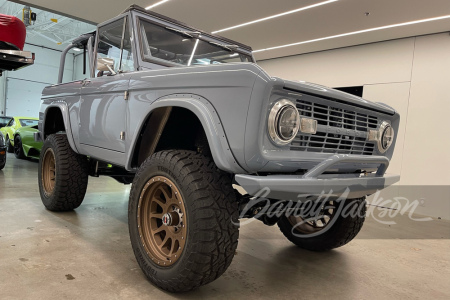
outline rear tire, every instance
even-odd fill
[[[365,219],[366,205],[365,197],[362,198],[345,200],[341,205],[343,205],[341,212],[336,213],[331,219],[335,223],[329,223],[330,226],[316,229],[312,226],[309,230],[306,222],[302,224],[304,229],[300,230],[301,226],[294,228],[295,222],[291,217],[282,216],[278,222],[278,226],[287,239],[299,247],[307,250],[316,251],[325,251],[340,247],[348,243],[358,234],[362,227]],[[315,232],[320,234],[310,237],[306,235]],[[303,220],[296,219],[297,222],[302,222]]]
[[[14,152],[14,148],[11,144],[9,136],[6,136],[6,143],[7,151],[8,153],[12,153]]]
[[[211,159],[192,151],[173,150],[159,152],[146,159],[137,172],[131,189],[129,205],[129,226],[131,243],[137,260],[142,270],[149,280],[162,289],[172,292],[183,292],[191,290],[213,281],[222,275],[231,263],[237,247],[239,232],[237,203],[229,174],[220,171]]]
[[[48,210],[55,211],[70,211],[80,206],[84,198],[86,192],[88,181],[88,162],[86,157],[76,154],[71,148],[65,134],[52,134],[44,142],[40,155],[38,176],[39,188],[41,199],[44,205]]]
[[[16,135],[14,139],[14,153],[16,158],[19,159],[25,159],[26,157],[24,153],[22,142],[20,135]]]

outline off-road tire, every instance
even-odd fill
[[[12,153],[14,152],[14,148],[11,144],[9,136],[7,136],[6,139],[6,143],[7,151],[8,153]]]
[[[25,159],[26,157],[23,148],[22,141],[20,135],[16,135],[14,139],[14,154],[17,159]]]
[[[365,197],[361,198],[345,200],[344,205],[340,214],[335,216],[337,218],[334,223],[321,234],[311,237],[303,237],[295,236],[302,233],[295,232],[296,235],[293,234],[293,226],[286,216],[281,217],[278,223],[278,225],[281,231],[287,239],[299,247],[307,250],[316,251],[325,251],[340,247],[348,243],[358,234],[362,227],[365,219],[366,206]],[[349,214],[350,211],[354,211]]]
[[[213,281],[222,275],[230,265],[237,247],[239,234],[238,215],[238,207],[230,175],[219,170],[215,165],[212,159],[194,151],[176,150],[160,151],[146,159],[139,169],[134,179],[130,194],[129,209],[129,227],[131,243],[137,260],[143,272],[151,282],[160,288],[170,292],[183,292],[192,290]],[[186,230],[186,240],[183,251],[175,263],[168,267],[163,267],[155,263],[146,252],[139,234],[138,221],[138,207],[140,195],[147,183],[157,176],[163,176],[175,184],[182,197],[187,217]]]
[[[65,134],[51,134],[45,141],[42,148],[40,156],[38,176],[39,189],[42,202],[47,209],[51,211],[70,211],[80,206],[84,198],[88,183],[88,164],[87,157],[79,155],[72,150]],[[48,149],[52,150],[54,154],[55,164],[55,182],[53,190],[50,194],[45,192],[43,184],[43,171],[44,157]]]

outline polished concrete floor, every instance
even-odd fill
[[[87,195],[83,205],[74,212],[64,213],[53,213],[45,210],[40,201],[37,184],[37,161],[19,161],[10,155],[5,169],[0,172],[0,299],[197,299],[201,298],[216,299],[307,299],[312,297],[321,299],[450,299],[450,221],[436,220],[424,222],[412,221],[406,216],[397,215],[394,219],[396,225],[381,224],[372,217],[368,218],[359,236],[347,246],[325,253],[315,253],[296,248],[282,236],[277,227],[268,227],[257,221],[242,226],[239,245],[233,263],[223,276],[211,284],[186,294],[170,294],[156,288],[145,279],[136,262],[129,241],[127,223],[127,207],[129,186],[124,186],[109,178],[91,178]]]

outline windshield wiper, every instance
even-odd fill
[[[227,50],[233,52],[231,51],[236,51],[239,47],[240,46],[234,45],[224,44],[210,41],[209,43],[216,45]]]
[[[166,29],[182,34],[191,38],[197,38],[200,34],[200,32],[193,31],[189,31],[181,30],[174,28],[170,27],[166,27]]]

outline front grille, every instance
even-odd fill
[[[296,105],[299,112],[300,116],[315,119],[318,123],[318,129],[316,134],[306,134],[299,132],[291,144],[291,150],[312,152],[346,154],[372,155],[375,147],[374,142],[367,142],[367,134],[369,130],[377,129],[378,121],[377,117],[341,108],[319,103],[301,100],[297,100]]]

